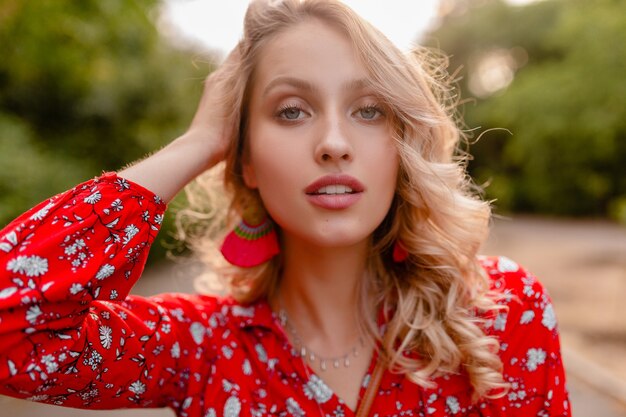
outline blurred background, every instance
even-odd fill
[[[496,215],[492,237],[484,249],[485,253],[506,255],[520,262],[541,278],[554,298],[576,416],[626,416],[626,75],[626,0],[421,0],[416,2],[363,0],[346,2],[405,50],[413,43],[439,47],[451,58],[449,70],[457,75],[462,99],[461,110],[471,145],[470,173],[494,203]],[[200,95],[203,79],[238,40],[247,1],[171,0],[97,1],[43,0],[35,1],[0,0],[0,227],[37,202],[107,170],[115,170],[164,145],[185,131]],[[193,291],[190,269],[166,261],[167,249],[182,250],[172,237],[173,223],[171,214],[151,252],[150,266],[135,291],[147,295],[163,291]],[[0,397],[0,416],[88,416],[102,413],[54,409]],[[132,411],[125,415],[171,415],[168,411]],[[170,206],[184,205],[182,194]]]

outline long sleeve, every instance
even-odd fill
[[[149,299],[127,295],[142,272],[150,247],[159,229],[166,207],[159,197],[139,185],[119,177],[114,173],[107,173],[41,203],[16,219],[0,232],[0,393],[50,403],[75,407],[105,408],[169,406],[182,409],[191,372],[187,358],[203,347],[193,341],[199,337],[188,330],[196,314],[202,314],[186,296]],[[182,346],[196,346],[196,351],[188,352]]]
[[[564,370],[561,355],[557,323],[552,301],[545,288],[537,278],[509,259],[503,257],[483,259],[483,265],[492,278],[494,289],[503,295],[499,303],[508,307],[507,310],[499,312],[491,323],[489,332],[500,340],[500,356],[503,362],[503,376],[511,387],[506,397],[491,402],[487,408],[492,410],[493,414],[484,410],[483,415],[498,415],[504,409],[507,416],[521,416],[568,417],[571,413]]]

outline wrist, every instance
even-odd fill
[[[172,145],[177,144],[183,145],[186,153],[189,153],[189,158],[199,161],[200,173],[212,167],[224,159],[225,151],[224,147],[221,145],[218,134],[204,129],[195,129],[191,128],[173,142]]]

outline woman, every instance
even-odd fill
[[[365,415],[567,416],[569,412],[557,332],[551,302],[539,282],[508,259],[477,257],[477,250],[487,234],[489,206],[474,196],[454,152],[460,135],[446,105],[450,92],[437,86],[425,58],[400,53],[386,38],[339,2],[290,0],[252,3],[246,16],[244,37],[220,68],[208,78],[199,108],[188,132],[157,153],[117,173],[107,173],[50,199],[22,215],[0,233],[2,280],[0,295],[0,387],[1,393],[61,405],[86,408],[171,407],[179,416],[296,415],[330,416]],[[221,251],[233,267],[221,273],[230,285],[230,296],[167,294],[146,299],[127,295],[139,275],[169,200],[189,182],[225,159],[224,182],[230,196],[229,215],[243,219],[225,239]]]

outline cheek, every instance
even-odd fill
[[[399,165],[400,157],[396,146],[391,139],[384,151],[380,153],[385,156],[382,162],[385,167],[384,171],[387,173],[387,178],[389,181],[389,177],[392,177],[395,186],[395,180],[397,176],[399,169]]]
[[[394,153],[395,154],[389,156],[384,165],[378,172],[379,176],[380,202],[385,215],[388,211],[396,191],[397,178],[399,170],[399,159],[398,155]]]
[[[302,171],[297,168],[302,166],[301,158],[298,158],[297,153],[302,150],[294,149],[283,142],[279,144],[272,139],[254,138],[255,142],[251,144],[251,155],[250,155],[257,187],[260,193],[266,207],[270,213],[274,214],[276,206],[285,204],[289,201],[288,197],[292,196],[301,186],[298,181],[298,173]]]
[[[364,164],[367,168],[367,172],[373,182],[380,188],[386,189],[392,194],[394,194],[397,177],[399,170],[399,164],[400,158],[395,144],[392,139],[378,141],[378,146],[365,147],[361,153]]]
[[[291,169],[288,165],[290,159],[286,153],[288,150],[289,142],[284,140],[278,132],[261,116],[262,111],[256,108],[252,108],[249,124],[248,146],[250,166],[249,171],[254,173],[255,184],[253,185],[261,192],[271,190],[279,186],[284,176],[282,173]]]
[[[277,125],[276,121],[263,114],[262,109],[252,108],[249,127],[249,154],[258,182],[258,188],[270,191],[294,180],[311,161],[310,144],[307,140],[306,132],[299,129],[287,129]]]
[[[400,158],[395,144],[391,141],[385,146],[379,146],[375,151],[367,153],[367,161],[364,162],[367,169],[367,174],[371,185],[370,190],[370,205],[376,226],[381,222],[387,214],[391,206],[396,190],[397,179],[399,171],[399,166]]]

